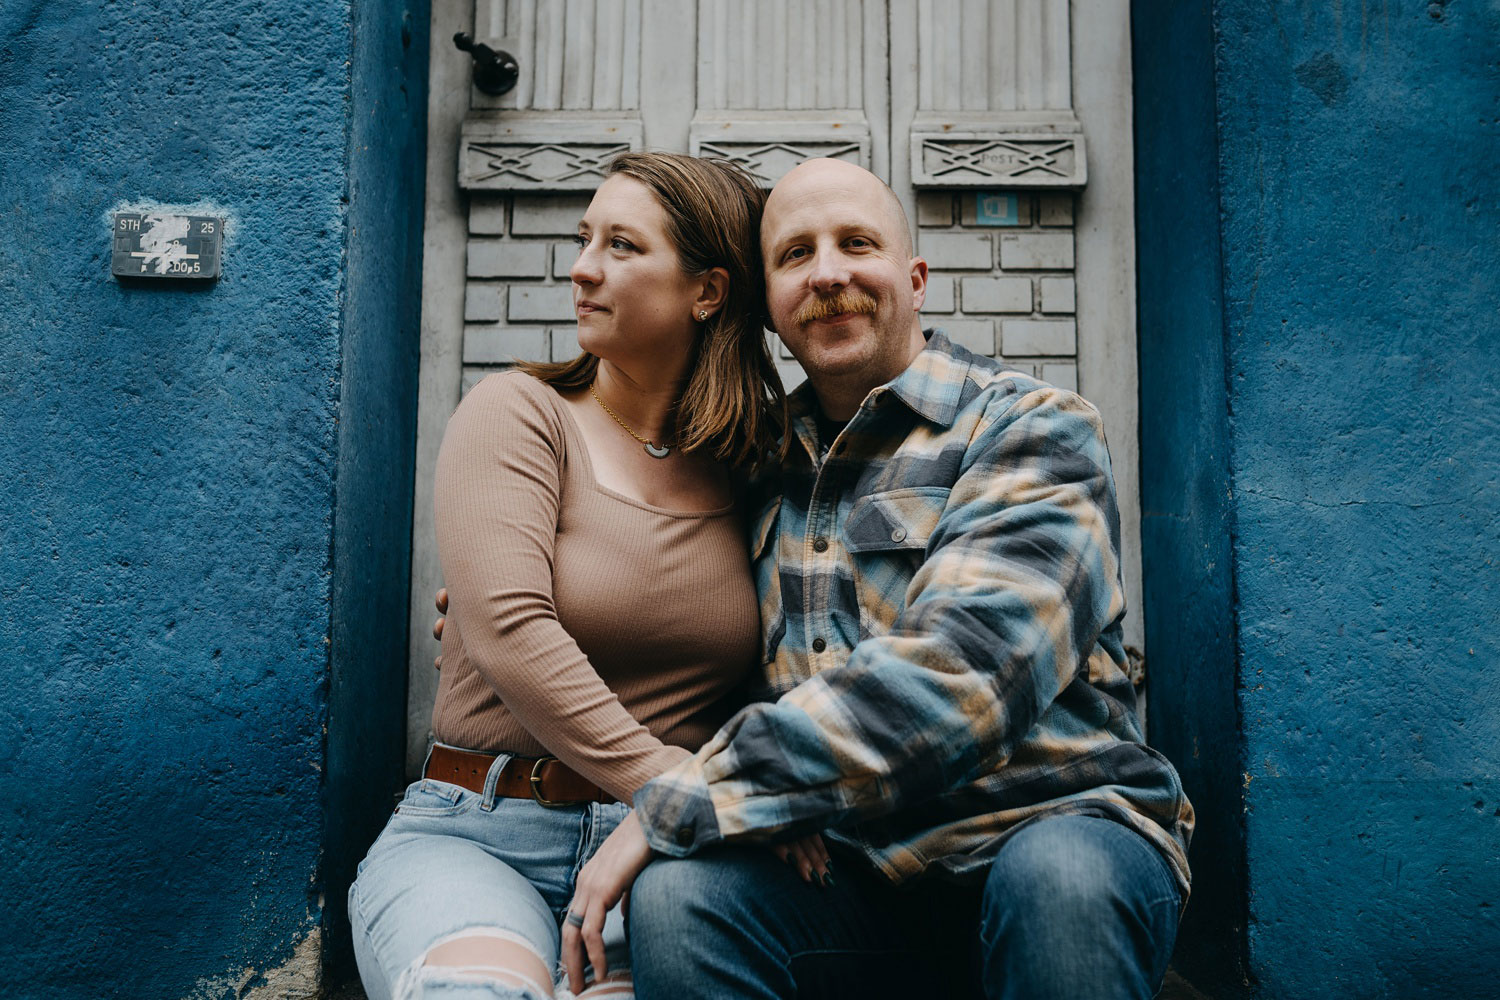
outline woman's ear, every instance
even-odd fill
[[[722,267],[716,267],[709,270],[701,279],[700,292],[692,307],[695,316],[701,311],[706,311],[712,314],[722,308],[727,299],[729,288],[729,278],[727,270]]]

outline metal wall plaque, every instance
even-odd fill
[[[121,278],[216,279],[220,273],[223,220],[215,217],[149,213],[119,213],[114,216],[111,273]]]

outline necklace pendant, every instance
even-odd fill
[[[670,447],[658,447],[648,441],[644,443],[644,449],[649,456],[658,459],[665,459],[670,453]]]

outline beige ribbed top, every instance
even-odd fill
[[[714,733],[730,712],[726,696],[753,664],[758,643],[758,611],[740,520],[732,508],[703,512],[670,512],[610,491],[596,483],[584,440],[555,390],[527,374],[512,372],[488,376],[470,391],[448,422],[436,467],[436,534],[450,605],[442,643],[442,671],[433,718],[434,736],[443,743],[484,751],[556,756],[618,798],[627,802],[642,784],[682,760]]]

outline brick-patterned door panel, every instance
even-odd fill
[[[1011,367],[1035,374],[1061,387],[1077,390],[1077,334],[1074,314],[1075,260],[1072,192],[1038,193],[983,190],[929,190],[918,192],[916,220],[918,252],[929,263],[929,286],[923,313],[926,324],[941,327],[957,342],[974,351],[1003,358]]]

